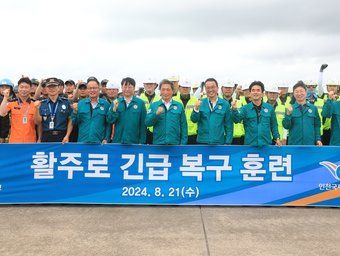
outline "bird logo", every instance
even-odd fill
[[[340,181],[340,165],[337,165],[331,162],[327,161],[324,161],[319,163],[321,165],[322,165],[327,168],[335,179]]]

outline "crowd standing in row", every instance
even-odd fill
[[[9,79],[0,80],[0,143],[14,143],[63,142],[142,144],[169,145],[201,144],[218,145],[250,145],[254,146],[275,145],[329,145],[340,146],[340,84],[335,82],[327,83],[327,93],[322,91],[322,74],[327,65],[322,65],[320,71],[320,83],[306,83],[299,81],[292,87],[293,91],[289,93],[289,86],[280,84],[276,87],[269,85],[265,86],[261,81],[254,81],[248,86],[241,86],[232,82],[219,82],[213,78],[209,78],[200,84],[195,84],[173,77],[158,82],[151,79],[144,81],[143,88],[138,90],[134,78],[125,77],[119,84],[106,80],[100,82],[94,77],[89,77],[86,82],[69,80],[65,82],[57,78],[50,78],[40,81],[23,76],[15,87]]]

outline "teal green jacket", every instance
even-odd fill
[[[292,106],[293,110],[290,115],[285,114],[283,121],[283,127],[288,130],[289,135],[288,136],[288,145],[315,145],[317,140],[321,140],[320,135],[320,127],[321,125],[320,118],[317,107],[307,101],[303,110],[300,109],[300,105],[296,102]]]
[[[191,114],[191,121],[198,124],[198,129],[197,142],[204,144],[231,144],[233,136],[233,124],[231,116],[230,103],[218,97],[215,107],[211,111],[208,98],[202,99],[200,107],[197,113],[194,109]]]
[[[278,130],[278,126],[275,111],[273,107],[269,103],[262,102],[261,110],[258,117],[255,107],[253,103],[251,102],[236,110],[232,110],[233,121],[236,123],[239,123],[243,121],[245,132],[245,145],[259,146],[272,145],[272,139],[276,140],[276,139],[280,138]]]
[[[187,144],[188,132],[188,128],[185,114],[184,109],[182,104],[174,100],[172,100],[171,104],[168,111],[161,99],[151,104],[146,117],[145,122],[147,127],[153,126],[153,144],[160,145],[183,145]],[[156,115],[157,109],[161,106],[164,110],[160,115]]]
[[[111,127],[106,120],[106,116],[109,110],[110,104],[106,100],[99,98],[97,106],[93,110],[89,98],[79,100],[77,113],[72,113],[71,117],[73,124],[77,124],[79,128],[78,137],[78,142],[91,143],[101,143],[104,139],[109,141],[111,131]]]
[[[336,146],[340,146],[340,101],[333,101],[329,99],[328,99],[324,105],[322,111],[322,117],[325,118],[331,118],[331,134],[330,145]]]
[[[144,101],[137,97],[133,96],[129,105],[126,107],[126,100],[122,97],[118,98],[118,107],[116,112],[113,111],[113,103],[112,103],[107,117],[107,121],[111,124],[115,124],[114,133],[113,143],[132,144],[145,144],[146,138],[146,127],[145,125],[146,109]]]

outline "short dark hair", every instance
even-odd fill
[[[300,81],[297,82],[293,87],[293,92],[296,88],[301,87],[306,91],[307,91],[307,88],[304,82],[300,80]]]
[[[174,91],[174,85],[172,81],[171,83],[171,81],[167,79],[163,79],[160,83],[159,86],[159,90],[160,90],[163,84],[169,84],[171,87],[172,91]]]
[[[22,83],[26,83],[30,85],[31,87],[32,85],[32,84],[31,80],[27,77],[23,77],[19,79],[18,84],[19,85]]]
[[[127,78],[123,78],[121,82],[121,85],[128,84],[129,84],[135,87],[136,83],[134,79],[129,77],[125,77]]]
[[[252,87],[256,86],[256,85],[261,87],[262,92],[264,92],[265,88],[264,89],[264,84],[260,81],[254,81],[250,84],[249,89],[250,92],[252,88]]]
[[[218,83],[216,79],[213,78],[209,78],[205,80],[204,84],[205,86],[207,82],[214,82],[217,86],[218,88]]]

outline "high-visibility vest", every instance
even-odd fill
[[[314,102],[314,106],[316,106],[317,107],[320,118],[320,120],[322,120],[322,116],[321,114],[324,103],[324,100],[320,98],[316,98],[318,99]],[[320,133],[320,135],[323,135],[323,131],[324,127],[323,122],[321,122]]]
[[[146,97],[145,93],[143,93],[138,97],[144,101],[146,108],[147,112],[149,110],[151,103],[155,102],[161,99],[161,97],[159,95],[155,94],[154,98],[150,101],[152,102],[149,102],[147,96]],[[151,132],[153,132],[153,127],[148,127],[147,129]]]
[[[188,130],[188,136],[195,135],[197,135],[197,123],[193,123],[190,118],[195,105],[198,100],[196,97],[192,96],[191,96],[184,109],[187,122]],[[177,94],[179,95],[173,97],[173,100],[175,100],[181,103],[183,106],[184,108],[184,105],[180,97],[180,94]]]

